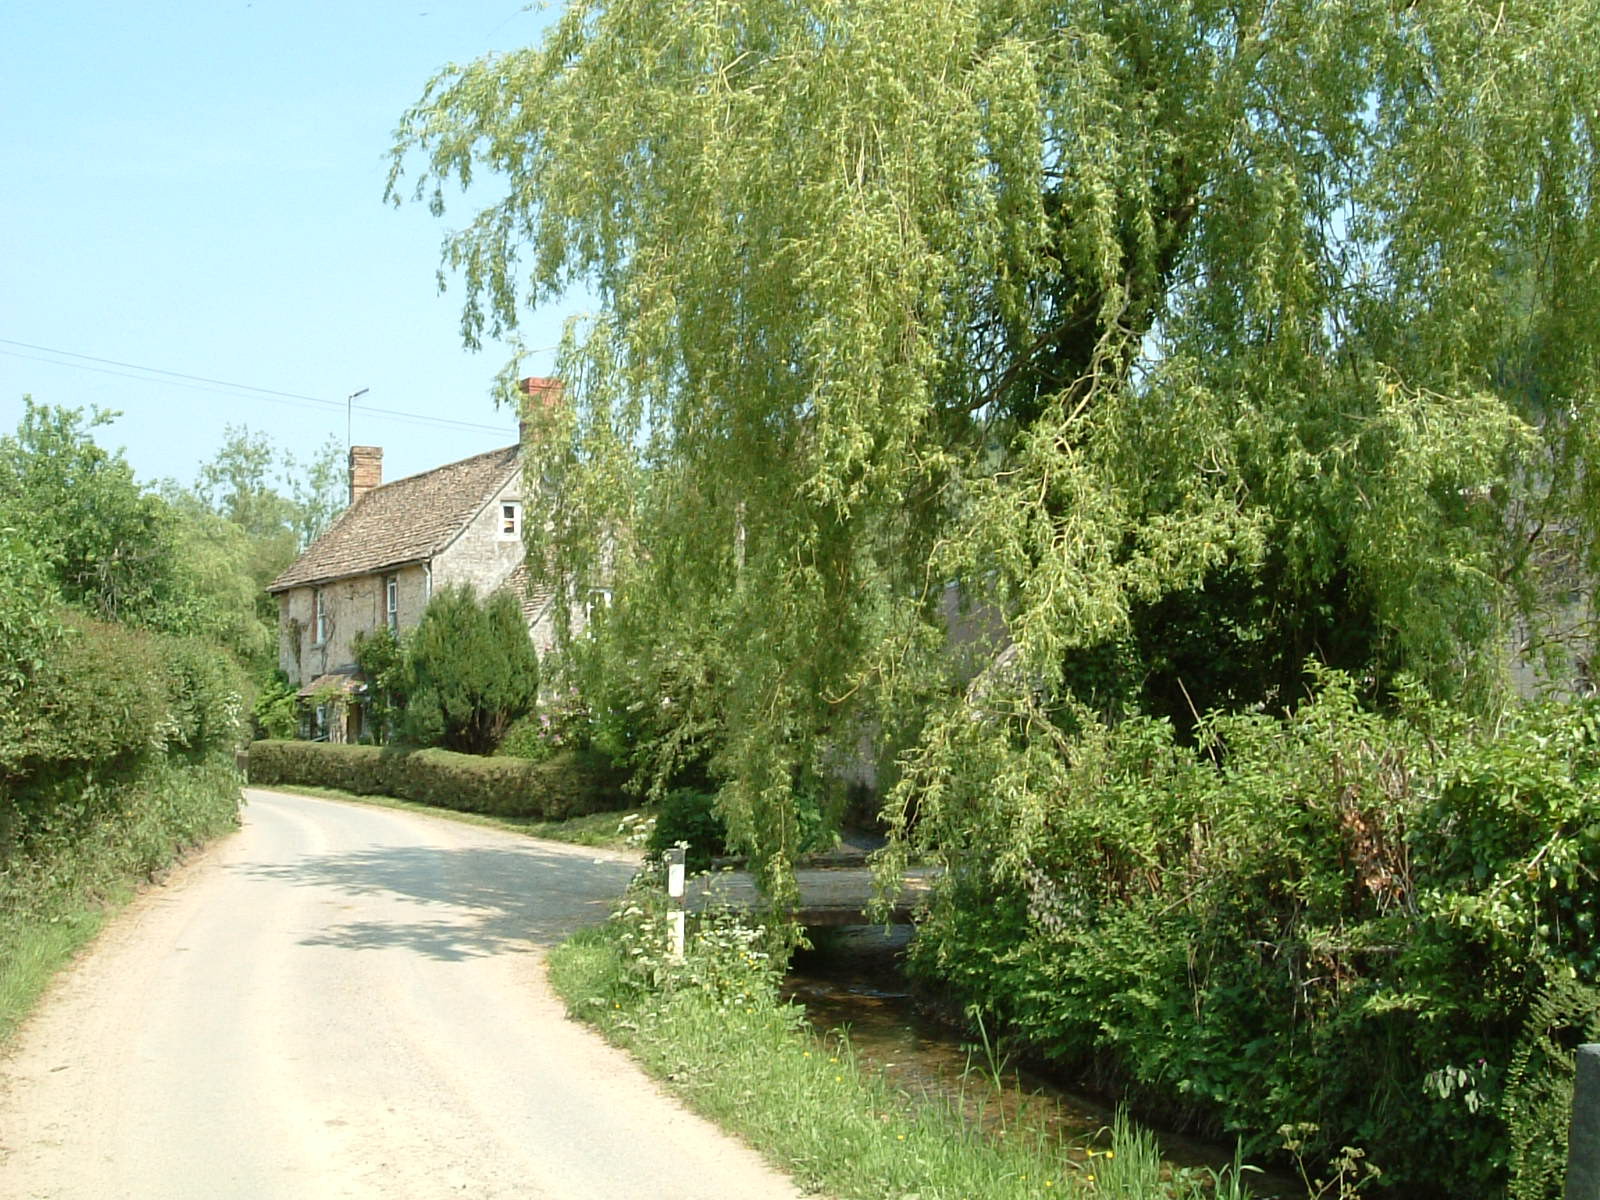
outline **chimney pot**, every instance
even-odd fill
[[[367,492],[382,484],[382,448],[374,446],[351,446],[349,453],[349,501],[352,505]]]

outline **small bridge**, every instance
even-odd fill
[[[873,872],[866,866],[801,868],[795,872],[800,899],[796,915],[799,924],[808,927],[832,927],[872,923],[866,912],[873,897]],[[724,871],[688,879],[685,892],[685,906],[691,913],[717,906],[746,910],[758,909],[762,903],[753,878],[748,872]],[[905,874],[899,894],[895,899],[889,916],[890,923],[909,923],[913,911],[929,897],[935,870],[931,868],[910,868]]]

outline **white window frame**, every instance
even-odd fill
[[[603,611],[611,606],[613,598],[611,588],[590,588],[585,607],[585,624],[592,622],[597,611]]]
[[[326,599],[324,589],[317,587],[314,591],[313,645],[320,646],[326,644],[328,631],[328,619]]]
[[[384,577],[385,605],[385,616],[387,628],[392,632],[398,632],[398,575],[392,574]]]
[[[520,537],[521,528],[521,507],[520,502],[512,501],[501,502],[498,529],[499,537],[508,539]]]

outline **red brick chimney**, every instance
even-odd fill
[[[349,501],[352,506],[363,494],[382,484],[382,448],[373,446],[351,446],[349,453]]]
[[[519,422],[519,443],[529,442],[530,428],[530,415],[536,413],[545,414],[555,409],[562,403],[563,385],[560,379],[551,377],[525,377],[519,383],[518,388],[524,397]]]

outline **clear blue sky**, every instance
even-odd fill
[[[458,335],[459,286],[437,295],[435,273],[442,234],[470,218],[464,201],[436,221],[417,203],[396,210],[381,201],[391,134],[402,113],[444,64],[535,42],[555,11],[506,0],[202,0],[134,4],[68,0],[8,0],[0,27],[0,139],[6,170],[0,189],[0,433],[14,430],[27,392],[41,403],[121,409],[123,416],[98,439],[125,451],[140,479],[190,481],[197,466],[217,452],[228,424],[248,426],[290,449],[310,450],[331,435],[345,441],[344,397],[366,387],[354,413],[354,442],[384,446],[386,480],[514,441],[515,418],[490,400],[491,379],[508,356],[502,346],[466,353]],[[565,316],[584,307],[581,299],[524,323],[528,346],[554,346]],[[396,410],[485,428],[401,420],[371,410]],[[320,398],[332,406],[270,397],[249,388]],[[204,377],[245,388],[198,384],[154,372]],[[550,373],[554,354],[539,354],[527,373]]]

